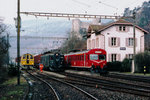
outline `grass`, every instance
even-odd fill
[[[1,90],[2,95],[1,93],[2,97],[0,97],[0,100],[18,100],[22,99],[25,93],[26,89],[27,87],[28,89],[28,85],[26,81],[22,76],[20,79],[20,85],[17,85],[17,77],[14,77],[10,78],[1,85],[1,87],[5,87]]]

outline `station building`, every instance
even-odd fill
[[[89,25],[87,39],[87,49],[99,48],[104,49],[107,51],[107,60],[108,62],[119,61],[123,61],[124,58],[128,58],[132,59],[133,55],[133,46],[134,42],[133,37],[133,24],[127,21],[123,20],[119,20],[114,22],[113,22],[106,25]],[[135,34],[136,49],[136,53],[140,52],[144,52],[144,51],[145,45],[144,47],[145,38],[144,38],[147,33],[148,35],[148,31],[147,31],[136,25],[135,26]]]

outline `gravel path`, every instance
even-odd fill
[[[57,91],[61,100],[92,100],[88,97],[86,97],[88,96],[84,94],[74,88],[72,88],[72,87],[67,85],[60,82],[55,81],[50,79],[46,79],[46,81],[47,81],[56,89],[56,93]]]
[[[144,97],[142,97],[134,95],[123,93],[118,92],[114,91],[105,90],[103,89],[99,89],[91,87],[82,86],[80,85],[76,85],[81,88],[82,88],[82,89],[87,91],[93,95],[97,97],[98,97],[99,100],[150,100],[150,98]]]
[[[35,100],[55,100],[55,98],[52,91],[51,91],[47,85],[33,77],[29,76],[27,77],[30,77],[32,84],[33,84],[30,88],[30,94],[32,94],[32,98],[30,99]]]

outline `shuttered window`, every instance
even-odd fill
[[[119,31],[126,31],[126,29],[127,31],[126,26],[119,26]]]
[[[133,46],[134,43],[133,38],[128,38],[128,42],[129,40],[128,45],[129,46]]]
[[[126,38],[126,46],[133,47],[134,43],[134,39],[132,38]],[[135,38],[135,46],[137,46],[137,38]]]
[[[122,31],[122,26],[119,26],[119,31]]]
[[[124,25],[123,27],[123,31],[126,31],[126,27]]]
[[[120,38],[116,37],[113,37],[109,38],[109,46],[113,46],[117,47],[120,46]]]
[[[116,46],[116,38],[111,38],[111,46]]]
[[[126,54],[126,58],[131,59],[133,59],[133,54]]]
[[[111,61],[113,62],[117,60],[117,54],[111,54]]]
[[[120,60],[121,54],[117,54],[113,53],[115,54],[108,54],[109,60],[108,58],[109,62],[121,61]]]
[[[130,28],[129,26],[116,26],[116,31],[117,31],[120,32],[118,31],[125,32],[129,32]]]

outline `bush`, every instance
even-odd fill
[[[146,66],[146,71],[149,72],[150,72],[150,52],[147,51],[143,53],[137,53],[139,54],[135,55],[135,64],[136,66],[135,71],[138,72],[142,72],[143,74],[144,66]]]
[[[16,76],[17,74],[17,68],[14,64],[10,64],[10,67],[8,69],[8,75],[11,76]]]
[[[130,72],[131,71],[132,61],[132,60],[125,58],[122,62],[120,71],[123,72]]]
[[[135,62],[135,66],[137,66],[135,68],[135,72],[138,72],[143,73],[144,71],[144,66],[146,66],[146,72],[149,73],[150,73],[150,52],[146,51],[145,52],[136,54],[134,58]],[[132,60],[126,58],[121,62],[118,61],[114,62],[108,62],[107,65],[108,67],[108,71],[115,71],[126,72],[130,72],[131,71],[132,61]]]
[[[120,61],[116,61],[114,62],[109,62],[107,63],[108,69],[108,71],[120,71],[121,67],[121,62]]]

